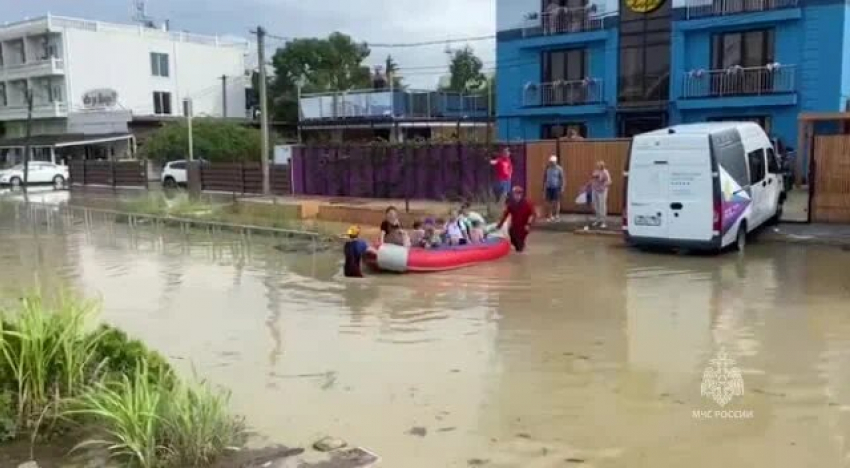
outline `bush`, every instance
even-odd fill
[[[4,379],[0,386],[14,395],[15,419],[18,430],[34,430],[40,420],[51,411],[55,417],[63,398],[79,394],[89,382],[94,362],[94,348],[98,339],[97,335],[88,334],[84,328],[94,309],[92,303],[78,300],[70,296],[61,295],[51,304],[47,305],[40,295],[31,295],[21,300],[19,310],[4,320],[0,332],[0,375]]]
[[[118,380],[98,383],[74,402],[67,414],[73,417],[84,417],[97,432],[98,438],[85,441],[74,448],[95,447],[107,449],[112,457],[128,464],[146,468],[203,466],[212,462],[233,446],[244,444],[244,431],[241,421],[228,415],[227,408],[229,397],[225,394],[214,391],[204,384],[192,386],[182,383],[172,385],[157,380],[143,360],[130,376],[122,375]]]
[[[193,139],[194,157],[212,162],[259,161],[262,144],[259,130],[232,123],[205,119],[195,119],[193,123]],[[188,130],[185,123],[170,123],[158,130],[148,138],[140,149],[140,153],[144,158],[161,161],[166,161],[178,159],[188,159]]]
[[[77,448],[96,446],[106,448],[113,457],[146,468],[194,466],[212,461],[232,446],[244,442],[241,420],[231,417],[227,411],[228,395],[214,391],[205,384],[189,385],[180,381],[169,364],[163,357],[114,327],[103,325],[93,330],[86,328],[95,310],[94,304],[68,295],[61,295],[49,302],[36,293],[21,300],[20,307],[0,322],[0,442],[25,434],[38,435],[40,427],[56,428],[57,423],[76,423],[88,433],[97,433],[102,437],[82,442]]]

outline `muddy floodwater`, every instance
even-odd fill
[[[703,257],[641,253],[623,248],[618,240],[533,232],[527,253],[487,265],[444,274],[370,277],[359,282],[341,278],[339,253],[283,253],[273,241],[209,233],[134,227],[44,210],[34,219],[30,213],[6,209],[0,219],[0,291],[6,299],[35,284],[51,289],[66,284],[102,299],[104,320],[124,328],[163,353],[189,375],[193,372],[233,391],[233,406],[266,441],[305,446],[328,434],[380,453],[384,466],[396,468],[470,467],[626,467],[630,468],[803,467],[850,467],[850,253],[834,248],[751,243],[746,256]],[[713,361],[723,349],[732,361],[723,366]]]

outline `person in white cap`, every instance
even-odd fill
[[[547,221],[555,221],[559,219],[560,209],[560,200],[565,187],[565,183],[564,172],[561,166],[559,165],[557,156],[552,155],[544,172],[544,179],[543,183],[548,211]]]

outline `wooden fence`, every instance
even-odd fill
[[[565,174],[566,187],[561,200],[563,212],[578,213],[590,212],[589,207],[585,205],[579,206],[575,204],[575,199],[589,180],[597,162],[604,161],[613,179],[608,198],[608,214],[621,214],[625,193],[623,174],[630,146],[630,139],[618,139],[616,140],[544,141],[527,143],[527,184],[529,197],[537,204],[541,205],[545,202],[543,186],[543,180],[545,168],[551,155],[559,155]]]
[[[203,191],[210,191],[249,194],[262,194],[262,167],[260,163],[213,163],[202,165],[200,170],[201,186]],[[270,187],[273,194],[286,195],[291,193],[291,175],[289,165],[271,165],[270,170]]]
[[[90,161],[80,160],[70,162],[69,169],[70,181],[72,185],[89,185],[115,187],[146,187],[148,182],[147,175],[147,161]]]
[[[814,152],[814,163],[811,168],[812,178],[811,220],[815,222],[834,223],[850,223],[850,135],[823,135],[815,137]]]

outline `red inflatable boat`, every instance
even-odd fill
[[[459,246],[446,246],[434,249],[408,248],[390,244],[385,244],[378,247],[376,252],[370,252],[365,255],[365,262],[371,267],[377,270],[402,273],[407,272],[435,272],[461,268],[499,259],[507,255],[510,251],[510,242],[504,237],[490,237],[484,243]]]

